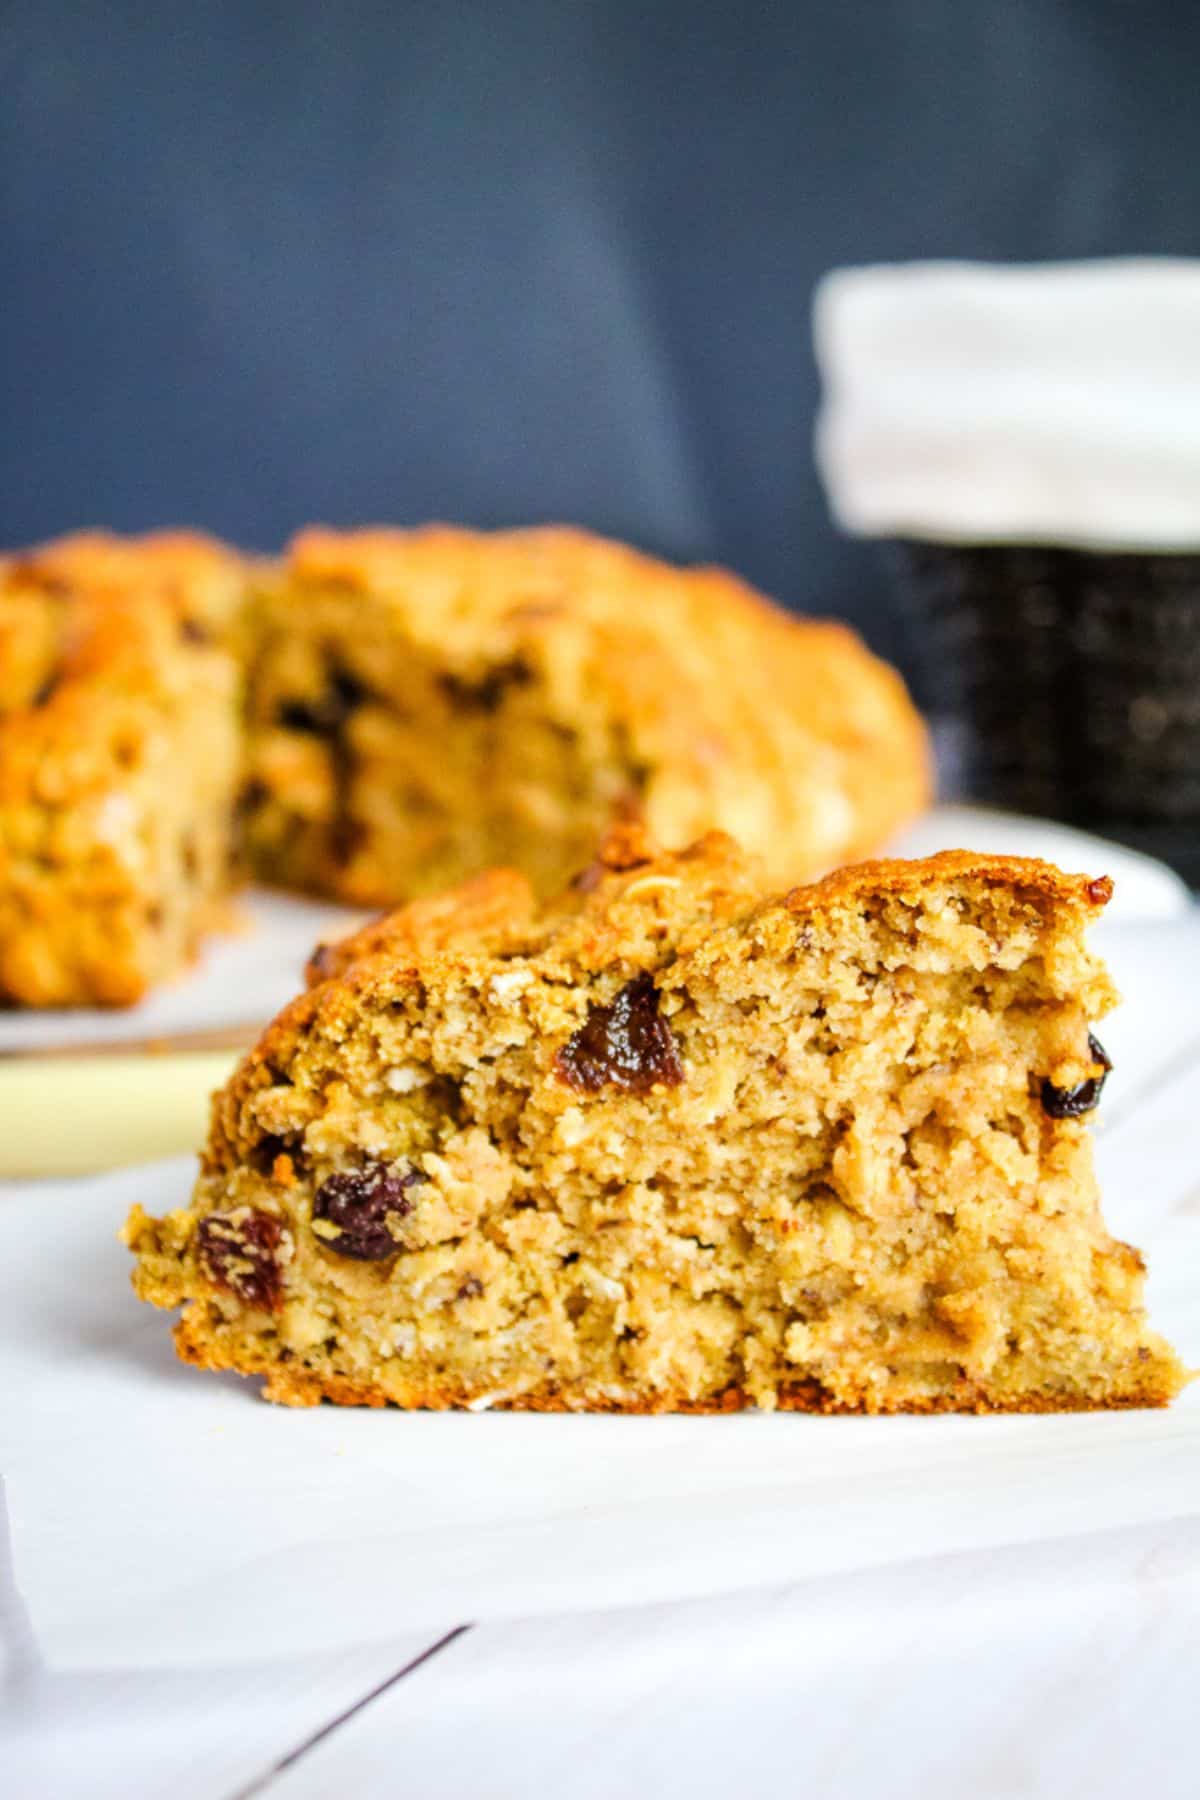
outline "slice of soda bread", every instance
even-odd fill
[[[1106,1232],[1093,1179],[1089,1116],[1100,1096],[1108,1061],[1090,1030],[1116,996],[1082,937],[1111,887],[1037,862],[966,855],[859,865],[779,897],[766,897],[756,865],[718,834],[667,856],[630,831],[617,834],[564,898],[539,909],[524,879],[501,871],[393,915],[316,957],[310,989],[279,1016],[217,1099],[193,1204],[158,1221],[135,1209],[126,1228],[141,1297],[183,1311],[176,1344],[187,1361],[264,1377],[267,1396],[283,1402],[590,1409],[1023,1410],[1165,1404],[1185,1380],[1179,1361],[1144,1319],[1141,1257]]]

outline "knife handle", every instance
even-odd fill
[[[0,1180],[83,1174],[199,1149],[206,1135],[210,1095],[232,1072],[238,1053],[227,1049],[171,1054],[122,1053],[5,1059],[0,1063]]]

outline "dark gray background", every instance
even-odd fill
[[[273,546],[303,520],[580,520],[678,557],[726,559],[789,603],[852,616],[882,649],[910,661],[913,648],[872,550],[840,540],[828,521],[809,453],[817,386],[808,341],[808,299],[819,272],[842,261],[947,254],[1010,258],[1200,249],[1200,9],[1177,0],[872,0],[838,4],[519,3],[416,5],[365,0],[193,0],[139,5],[0,0],[0,538],[17,544],[87,521],[127,528],[194,521],[248,545]]]

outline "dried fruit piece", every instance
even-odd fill
[[[1099,1102],[1106,1078],[1113,1065],[1103,1047],[1095,1036],[1089,1032],[1088,1045],[1093,1061],[1100,1069],[1100,1075],[1090,1077],[1070,1088],[1059,1088],[1047,1079],[1043,1081],[1041,1091],[1041,1105],[1049,1117],[1057,1119],[1077,1118],[1095,1109]]]
[[[339,948],[335,943],[323,942],[316,946],[306,966],[306,975],[311,986],[335,974],[340,966]]]
[[[439,678],[440,687],[451,705],[462,711],[476,711],[490,714],[497,712],[510,689],[529,685],[534,678],[533,671],[525,660],[518,656],[493,666],[480,677],[473,680],[448,671]]]
[[[214,1213],[201,1220],[197,1228],[198,1256],[211,1280],[235,1294],[244,1304],[276,1311],[282,1298],[282,1272],[278,1255],[283,1235],[282,1221],[274,1215],[244,1206],[228,1213]]]
[[[319,738],[326,744],[334,798],[326,833],[329,855],[339,867],[351,862],[364,843],[367,829],[354,817],[352,802],[356,760],[347,729],[348,722],[361,705],[372,697],[368,689],[353,673],[341,666],[331,669],[325,689],[315,697],[289,700],[280,705],[276,718],[283,728]]]
[[[381,1261],[397,1254],[402,1246],[390,1227],[412,1213],[411,1190],[428,1182],[428,1177],[418,1169],[369,1159],[361,1168],[329,1176],[321,1185],[314,1199],[313,1220],[335,1228],[334,1233],[316,1232],[319,1241],[332,1252],[358,1260]]]
[[[367,697],[367,691],[361,682],[347,670],[337,668],[331,674],[328,686],[323,693],[311,699],[295,699],[284,702],[279,711],[279,723],[288,729],[323,737],[336,736],[349,716]]]
[[[658,991],[649,973],[642,973],[623,985],[609,1005],[591,1004],[585,1023],[556,1055],[559,1077],[580,1091],[596,1092],[605,1087],[643,1095],[656,1085],[679,1085],[685,1077],[673,1033],[658,1012]]]

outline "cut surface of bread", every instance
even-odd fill
[[[256,596],[250,704],[250,765],[245,812],[248,850],[264,877],[371,906],[410,899],[500,863],[523,869],[541,895],[556,892],[619,819],[638,819],[664,844],[681,845],[718,826],[768,858],[776,881],[792,881],[873,849],[927,802],[931,779],[924,731],[900,680],[841,625],[791,618],[723,570],[677,568],[576,530],[553,528],[488,533],[433,527],[414,531],[304,532]]]
[[[1143,1316],[1141,1257],[1106,1231],[1093,1178],[1089,1124],[1108,1066],[1093,1029],[1115,995],[1083,938],[1110,885],[1024,861],[951,854],[922,862],[865,864],[772,898],[755,863],[719,834],[672,855],[625,830],[558,900],[539,906],[524,878],[500,871],[390,916],[314,959],[309,990],[280,1015],[217,1098],[192,1205],[156,1220],[136,1209],[125,1227],[141,1297],[183,1311],[175,1341],[186,1361],[265,1378],[265,1394],[281,1402],[618,1410],[1024,1410],[1165,1404],[1185,1379],[1181,1366]]]

